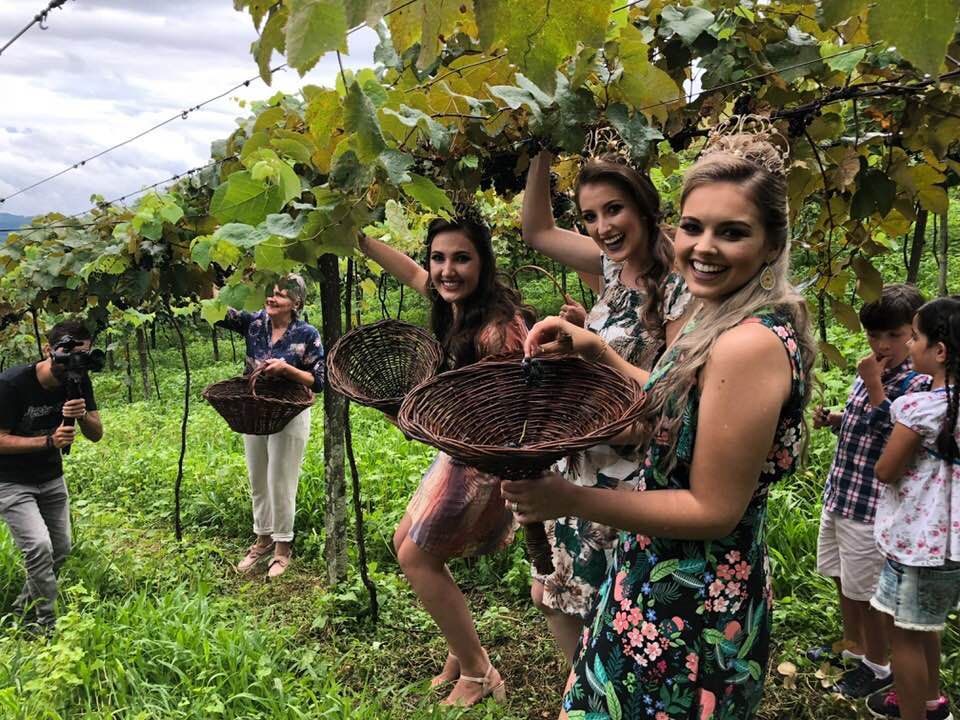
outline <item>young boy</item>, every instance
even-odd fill
[[[851,698],[861,698],[893,684],[888,659],[888,641],[884,619],[869,605],[885,560],[874,540],[874,520],[882,486],[875,478],[874,467],[891,432],[890,403],[902,394],[925,389],[930,379],[912,370],[907,343],[911,335],[913,315],[925,300],[913,285],[894,284],[885,286],[880,299],[864,305],[859,314],[872,352],[859,363],[857,376],[842,414],[816,408],[813,427],[831,427],[839,436],[835,456],[825,485],[817,554],[817,572],[834,579],[838,588],[845,647],[840,657],[833,656],[829,647],[812,648],[806,655],[813,661],[857,661],[830,690]]]

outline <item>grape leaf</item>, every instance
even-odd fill
[[[429,179],[420,175],[411,173],[411,182],[401,185],[404,192],[417,201],[428,210],[439,211],[444,211],[452,215],[455,211],[448,196]]]
[[[347,132],[352,134],[351,145],[360,161],[366,163],[373,161],[387,147],[377,117],[375,108],[358,83],[354,82],[349,87],[343,103],[344,111],[344,127]]]
[[[629,105],[646,114],[658,117],[662,122],[666,120],[669,105],[682,101],[683,96],[676,84],[668,74],[650,63],[648,56],[649,50],[647,43],[643,39],[641,31],[631,25],[622,28],[619,40],[619,58],[623,68],[623,73],[617,83],[617,87]]]
[[[324,53],[335,50],[347,52],[346,33],[348,28],[344,3],[337,0],[289,0],[285,3],[289,9],[289,17],[286,24],[285,35],[285,44],[288,63],[299,72],[301,76],[314,67]]]
[[[635,113],[631,118],[628,108],[620,103],[615,103],[607,109],[607,118],[610,123],[617,131],[629,150],[631,157],[641,166],[645,165],[652,150],[658,141],[663,140],[663,134],[656,128],[649,125],[641,113]]]
[[[226,182],[221,184],[215,192],[211,201],[210,211],[221,223],[239,222],[251,225],[256,225],[263,221],[268,214],[277,212],[283,207],[284,201],[280,188],[262,181],[256,181],[252,179],[249,171],[240,171],[230,175]]]
[[[511,62],[540,87],[552,93],[555,88],[556,72],[562,61],[576,54],[578,42],[591,47],[602,47],[611,8],[611,0],[565,0],[559,3],[548,0],[529,0],[525,2],[507,2],[503,0],[475,0],[474,4],[481,47],[488,51],[505,46]]]
[[[707,10],[694,6],[682,8],[667,6],[661,12],[658,34],[664,37],[668,38],[675,34],[679,36],[687,46],[692,45],[700,35],[704,31],[714,23],[715,16]]]
[[[826,28],[834,27],[849,18],[861,12],[867,6],[867,0],[821,0],[820,8],[820,12],[822,16],[822,26]]]
[[[949,43],[954,38],[958,9],[957,0],[911,0],[907,2],[900,0],[877,0],[869,12],[868,25],[871,39],[893,45],[904,58],[920,70],[934,76],[938,75],[943,64]]]
[[[224,319],[228,310],[228,306],[219,298],[205,299],[201,301],[201,317],[211,325]]]

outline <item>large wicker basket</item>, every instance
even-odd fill
[[[418,327],[402,321],[387,319],[354,329],[339,339],[328,354],[327,363],[329,383],[334,389],[359,404],[375,408],[390,415],[396,415],[405,396],[415,386],[433,377],[442,366],[444,355],[441,345],[429,333]]]
[[[539,358],[540,380],[530,384],[518,357],[485,361],[442,374],[412,390],[402,404],[397,422],[407,435],[438,448],[462,462],[488,473],[510,479],[536,478],[561,457],[606,442],[638,419],[644,396],[641,386],[608,366],[575,358]],[[538,571],[545,574],[553,571],[550,553],[542,523],[527,526],[528,549]]]
[[[248,376],[239,376],[211,384],[203,390],[202,395],[227,422],[231,429],[239,433],[255,435],[269,435],[280,431],[297,415],[314,404],[315,395],[307,386],[284,379],[261,375],[259,368]]]

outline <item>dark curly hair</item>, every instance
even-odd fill
[[[476,289],[463,303],[459,317],[455,321],[452,305],[442,298],[432,283],[427,282],[431,305],[430,322],[433,333],[442,344],[452,367],[461,367],[479,360],[476,338],[479,332],[491,323],[507,324],[520,312],[527,325],[532,325],[536,316],[532,308],[523,304],[519,292],[508,285],[498,276],[489,227],[472,217],[456,217],[451,220],[436,218],[428,225],[424,266],[429,274],[432,245],[437,235],[446,232],[460,232],[470,241],[478,255],[480,263],[479,279]]]

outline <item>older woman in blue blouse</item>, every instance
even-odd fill
[[[257,538],[236,568],[241,572],[249,572],[273,550],[267,573],[270,578],[280,576],[290,564],[297,491],[300,471],[310,431],[310,412],[309,407],[293,419],[279,432],[266,436],[243,435],[253,503],[253,529]],[[318,330],[298,318],[306,297],[305,283],[299,275],[291,274],[282,278],[267,295],[264,309],[255,313],[239,311],[231,308],[221,325],[244,335],[246,342],[246,371],[250,372],[259,367],[264,374],[288,379],[320,392],[324,382],[324,351]]]

